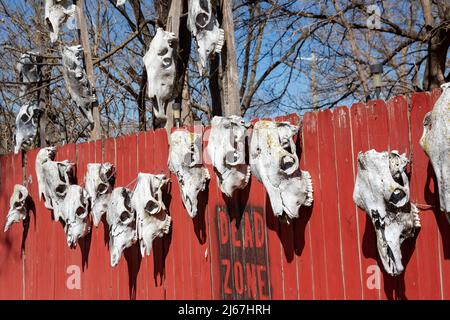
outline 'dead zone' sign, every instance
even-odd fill
[[[244,212],[230,215],[227,211],[227,206],[216,206],[217,229],[219,237],[219,254],[221,285],[221,293],[223,299],[266,299],[270,298],[269,280],[268,271],[266,249],[266,226],[263,209],[257,207],[247,206]]]

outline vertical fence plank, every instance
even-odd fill
[[[372,274],[368,272],[370,267],[378,264],[376,259],[377,253],[376,244],[372,241],[374,241],[375,236],[372,224],[366,213],[355,205],[355,208],[359,217],[359,222],[361,253],[360,257],[361,261],[363,280],[363,299],[368,299],[370,300],[379,299],[379,291],[375,288],[369,288],[368,283],[369,278]],[[367,113],[365,103],[358,103],[353,105],[350,111],[351,113],[351,118],[353,146],[353,164],[356,178],[358,152],[365,152],[369,150],[369,131],[367,121]],[[369,241],[366,239],[372,239]]]
[[[435,185],[433,181],[434,174],[428,158],[419,145],[419,141],[423,131],[422,125],[425,114],[431,110],[430,97],[429,93],[414,93],[411,98],[410,114],[412,149],[412,172],[410,185],[411,187],[411,201],[419,205],[419,207],[425,207],[428,205],[435,206],[436,202],[435,193]],[[417,237],[416,243],[419,283],[419,299],[437,299],[442,298],[441,278],[439,265],[438,236],[438,230],[436,226],[436,221],[432,210],[426,209],[420,212],[421,223],[422,227]]]
[[[335,139],[335,154],[337,181],[337,190],[340,218],[340,229],[343,246],[343,256],[346,298],[354,300],[363,298],[363,282],[361,260],[361,253],[359,221],[362,218],[355,210],[352,197],[355,178],[352,155],[352,139],[350,119],[350,110],[346,107],[339,107],[333,111],[333,124]]]

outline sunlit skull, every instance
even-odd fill
[[[121,6],[125,4],[127,0],[117,0],[116,5],[117,6]]]
[[[358,152],[358,171],[353,196],[354,202],[370,216],[376,232],[378,252],[386,272],[392,275],[400,275],[403,271],[401,245],[405,239],[414,236],[415,229],[420,227],[419,212],[415,205],[409,202],[409,182],[406,171],[408,160],[404,154],[400,155],[397,151],[387,152],[378,152],[371,150],[364,153]]]
[[[420,144],[423,149],[430,159],[432,165],[438,182],[440,208],[445,214],[450,223],[450,82],[441,86],[443,91],[440,97],[436,102],[431,112],[426,113],[423,124],[424,128],[423,134],[420,140]]]
[[[88,120],[91,125],[93,124],[92,103],[96,101],[96,97],[93,89],[88,79],[85,71],[83,67],[82,58],[83,48],[79,44],[74,46],[64,46],[62,54],[63,67],[62,71],[69,94],[80,110],[84,117]]]
[[[202,166],[202,161],[201,157],[202,151],[201,135],[183,130],[177,130],[170,135],[170,139],[169,160],[168,164],[169,168],[177,177],[182,197],[183,203],[190,217],[193,218],[197,215],[198,194],[205,189],[207,182],[210,178],[208,170]]]
[[[242,118],[238,116],[221,117],[215,116],[211,122],[211,129],[208,142],[207,150],[215,171],[220,189],[226,195],[230,198],[236,189],[244,189],[248,182],[250,177],[250,168],[246,161],[245,143],[246,137],[246,131],[247,127]]]
[[[85,187],[91,199],[91,211],[93,220],[93,224],[97,227],[102,218],[103,214],[105,214],[107,210],[114,184],[115,176],[115,167],[110,163],[89,163],[87,166],[87,170],[85,178]]]
[[[85,189],[77,185],[68,185],[66,195],[63,201],[61,210],[64,214],[65,218],[65,226],[64,228],[68,245],[71,248],[76,247],[77,241],[86,235],[90,230],[90,226],[91,222],[89,218],[89,196]]]
[[[37,133],[41,111],[36,101],[32,102],[32,103],[23,105],[20,109],[16,117],[15,148],[15,153],[18,153],[22,149],[27,149],[32,146]]]
[[[45,0],[45,20],[50,30],[50,39],[52,43],[57,42],[59,32],[62,25],[66,22],[69,17],[75,17],[77,7],[74,5],[72,0]]]
[[[19,96],[25,95],[32,87],[37,85],[42,79],[41,67],[42,59],[39,55],[39,52],[29,52],[21,55],[19,62],[17,63],[16,68],[19,74],[19,80],[21,83]]]
[[[113,189],[110,201],[106,216],[109,227],[109,238],[110,260],[111,266],[113,267],[117,265],[124,250],[132,246],[137,241],[136,222],[136,212],[131,206],[131,198],[132,194],[130,190],[123,187]]]
[[[200,64],[199,69],[201,74],[204,74],[207,66],[207,61],[212,54],[221,52],[224,42],[224,30],[219,27],[219,24],[215,16],[212,11],[211,0],[189,0],[188,6],[189,6],[188,12],[187,27],[194,37],[196,41],[200,60]]]
[[[73,170],[75,165],[66,160],[62,161],[53,161],[56,153],[55,148],[51,147],[40,149],[36,159],[36,173],[38,182],[40,199],[44,196],[46,208],[53,210],[53,216],[55,221],[59,220],[60,217],[65,222],[65,216],[62,210],[62,205],[67,192],[68,187],[73,179],[74,175]]]
[[[4,228],[4,232],[8,231],[8,230],[13,223],[17,223],[21,221],[26,219],[28,215],[28,211],[27,202],[29,196],[28,191],[23,185],[16,184],[12,195],[10,199],[10,208],[6,218],[6,223]]]
[[[150,44],[149,48],[143,59],[146,68],[148,80],[148,96],[152,99],[154,99],[153,106],[153,115],[158,127],[164,127],[167,120],[166,112],[168,102],[173,98],[174,84],[176,72],[175,59],[177,41],[178,41],[174,33],[165,31],[161,28],[158,28],[156,33]]]
[[[157,175],[143,173],[139,173],[137,179],[136,186],[133,192],[131,203],[132,208],[136,211],[137,221],[137,233],[140,244],[141,252],[142,256],[150,254],[152,247],[153,240],[157,237],[162,237],[166,234],[168,234],[171,222],[171,218],[166,211],[167,211],[163,201],[163,187],[167,184],[168,180],[163,174]]]
[[[299,170],[299,160],[296,152],[296,148],[293,138],[298,132],[299,128],[286,122],[264,121],[257,122],[254,126],[250,146],[250,159],[251,171],[259,181],[263,183],[268,193],[274,214],[289,222],[289,219],[298,218],[300,205],[311,206],[313,199],[313,189],[310,174],[306,171]]]

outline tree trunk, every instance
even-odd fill
[[[88,30],[85,18],[83,2],[82,0],[76,0],[78,11],[78,23],[80,42],[83,47],[84,59],[88,81],[89,81],[95,93],[95,82],[92,55],[90,47]],[[100,113],[98,103],[97,101],[92,104],[93,119],[94,123],[90,136],[90,140],[97,140],[101,138],[101,134]]]

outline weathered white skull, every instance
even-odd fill
[[[136,222],[136,212],[131,206],[131,198],[132,194],[129,189],[122,187],[117,187],[112,192],[110,201],[106,216],[109,227],[109,237],[110,259],[111,266],[113,267],[117,265],[124,250],[132,246],[137,241]]]
[[[28,214],[27,200],[29,196],[28,190],[22,185],[16,184],[12,195],[10,199],[10,208],[6,218],[6,223],[4,228],[4,232],[8,231],[8,230],[13,223],[17,223],[27,218]]]
[[[87,166],[87,171],[85,177],[85,187],[91,199],[91,210],[94,226],[97,227],[103,215],[107,210],[114,184],[115,178],[115,167],[110,163],[89,163]]]
[[[298,133],[298,127],[285,122],[266,121],[262,120],[256,123],[253,129],[250,147],[250,159],[251,171],[259,181],[263,183],[268,193],[274,214],[289,222],[289,219],[297,218],[299,215],[298,211],[301,205],[307,206],[311,206],[313,199],[313,189],[310,174],[306,171],[299,170],[299,160],[296,152],[296,148],[293,138]]]
[[[41,67],[42,59],[39,55],[39,52],[30,52],[22,54],[19,61],[16,66],[16,68],[19,74],[19,81],[23,83],[20,85],[20,91],[19,96],[22,96],[26,93],[42,79]]]
[[[245,153],[246,125],[241,117],[237,116],[222,117],[214,116],[211,122],[211,129],[208,142],[207,150],[215,171],[217,178],[218,184],[222,192],[230,198],[235,190],[245,188],[250,178],[250,166],[246,164]]]
[[[65,217],[62,208],[63,201],[67,193],[68,186],[73,178],[73,170],[74,164],[67,161],[53,161],[57,152],[54,147],[48,147],[40,150],[36,158],[36,173],[38,182],[39,194],[40,199],[44,196],[46,208],[53,210],[53,215],[55,222],[60,218],[65,222]]]
[[[77,241],[89,233],[90,229],[91,221],[89,218],[89,196],[86,190],[77,185],[69,185],[67,188],[67,192],[62,204],[61,210],[64,214],[65,218],[65,230],[67,242],[69,247],[72,248],[76,247]]]
[[[163,192],[162,188],[167,184],[168,180],[163,174],[157,175],[143,173],[139,173],[137,179],[136,185],[131,200],[131,206],[136,211],[137,221],[137,233],[140,243],[140,247],[142,256],[150,254],[152,247],[153,240],[157,237],[162,237],[166,234],[168,234],[171,222],[171,217],[167,214],[165,206],[163,202]]]
[[[153,115],[159,127],[164,127],[167,120],[166,111],[168,102],[172,99],[176,72],[175,58],[177,39],[174,33],[165,31],[161,28],[158,28],[156,34],[151,42],[148,50],[143,59],[146,68],[148,80],[148,96],[155,99],[157,105],[153,104]]]
[[[83,47],[79,45],[75,46],[65,46],[62,53],[63,66],[62,71],[69,94],[79,108],[84,117],[88,120],[90,124],[93,124],[92,103],[96,101],[96,97],[83,67],[82,60]]]
[[[21,107],[16,117],[15,147],[15,153],[17,153],[22,149],[27,149],[32,146],[34,140],[36,136],[39,123],[39,119],[41,114],[41,110],[38,105],[36,101],[31,102],[33,103],[26,104]]]
[[[409,181],[405,171],[408,161],[405,154],[400,155],[397,151],[387,152],[378,152],[371,150],[364,153],[358,152],[358,169],[353,196],[354,202],[371,217],[376,232],[378,252],[387,273],[394,276],[402,273],[404,269],[402,262],[401,244],[407,238],[414,236],[415,229],[420,227],[419,212],[415,205],[409,202]]]
[[[56,42],[58,38],[59,31],[62,24],[66,22],[69,17],[74,17],[77,9],[72,0],[45,0],[45,20],[50,30],[50,38],[52,43]]]
[[[442,94],[436,102],[431,112],[427,113],[423,123],[424,129],[423,134],[420,140],[420,144],[423,149],[430,159],[432,165],[437,178],[439,193],[440,208],[445,214],[450,223],[450,82],[441,86],[443,90]]]
[[[189,0],[188,6],[189,6],[188,12],[187,27],[196,40],[200,61],[199,69],[201,74],[204,74],[209,56],[215,53],[220,53],[224,43],[224,30],[220,28],[217,20],[212,11],[212,8],[210,0]]]
[[[121,6],[125,4],[127,0],[117,0],[116,5],[117,6]]]
[[[201,158],[202,146],[201,135],[183,130],[178,130],[173,132],[170,136],[169,162],[168,163],[169,168],[177,177],[182,197],[183,203],[190,217],[193,218],[197,215],[198,194],[205,189],[207,182],[210,178],[208,170],[202,166]]]

